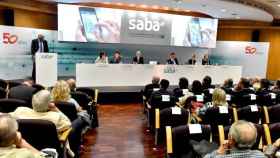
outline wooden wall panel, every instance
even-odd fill
[[[221,41],[250,41],[252,36],[252,31],[254,30],[248,29],[218,29],[218,32],[217,39]]]
[[[19,9],[14,9],[15,22],[15,26],[24,27],[38,28],[42,29],[57,30],[57,15],[53,14],[42,13],[38,12],[31,11]]]

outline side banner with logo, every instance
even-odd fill
[[[228,41],[219,41],[216,48],[211,50],[210,57],[211,60],[213,64],[224,65],[239,65],[243,67],[243,75],[241,76],[248,77],[254,77],[258,76],[263,78],[266,77],[267,68],[268,56],[269,48],[270,44],[267,42],[248,42]]]

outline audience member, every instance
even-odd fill
[[[259,95],[263,95],[267,94],[271,92],[270,87],[270,81],[266,79],[261,79],[260,84],[260,88],[257,92],[256,94]]]
[[[96,60],[95,61],[96,64],[108,64],[109,62],[108,63],[108,58],[105,52],[100,52],[100,53]]]
[[[230,89],[234,87],[233,82],[234,81],[230,78],[226,80],[225,80],[223,85],[222,88]]]
[[[71,92],[77,91],[76,90],[76,80],[72,78],[71,78],[66,81],[68,84]]]
[[[280,93],[280,79],[278,79],[275,83],[273,89],[271,90],[275,93]]]
[[[171,53],[170,53],[168,61],[167,59],[167,64],[172,65],[179,65],[178,59],[176,58],[176,54],[177,53],[173,52]]]
[[[226,95],[225,91],[220,88],[216,88],[213,92],[212,97],[212,102],[206,104],[201,108],[199,109],[198,114],[200,117],[204,117],[203,116],[208,108],[211,107],[226,106],[227,108],[228,104],[226,99]]]
[[[57,82],[56,83],[53,88],[51,92],[52,100],[55,102],[60,102],[58,101],[67,102],[74,104],[78,112],[84,111],[83,110],[82,108],[75,99],[71,98],[70,90],[69,86],[66,81],[62,80],[61,80]]]
[[[160,77],[156,76],[155,75],[152,79],[152,83],[145,86],[144,91],[143,93],[145,94],[143,94],[148,100],[150,96],[153,91],[154,88],[160,88],[159,81],[160,83]]]
[[[169,81],[165,79],[162,79],[160,82],[160,89],[158,91],[154,91],[151,95],[150,100],[150,105],[153,105],[155,97],[156,96],[167,95],[172,96],[172,94],[167,90],[169,86]]]
[[[179,87],[174,89],[173,92],[174,96],[177,98],[183,97],[185,94],[183,94],[189,91],[188,87],[189,85],[188,79],[184,77],[183,77],[179,79]]]
[[[66,130],[67,130],[71,127],[71,123],[69,119],[56,107],[54,103],[51,102],[51,95],[49,91],[45,90],[41,90],[33,96],[32,101],[32,105],[33,109],[27,108],[29,107],[18,107],[15,111],[11,113],[12,116],[19,119],[41,119],[50,121],[54,123],[57,129],[59,136]]]
[[[14,87],[12,87],[9,91],[8,96],[9,98],[13,98],[23,100],[27,102],[29,104],[31,104],[33,93],[34,95],[37,91],[37,89],[33,87],[32,88],[32,83],[31,83],[28,81],[24,81],[21,85]]]
[[[115,51],[114,54],[113,58],[110,62],[110,64],[118,64],[122,63],[121,52],[119,51]]]
[[[196,80],[194,80],[192,84],[192,87],[191,92],[195,95],[201,95],[203,92],[202,85],[200,81]]]
[[[254,94],[255,92],[254,90],[250,89],[250,84],[249,80],[245,78],[241,78],[237,85],[236,86],[234,90],[234,92],[235,90],[234,95],[239,96],[241,96],[250,94]]]
[[[203,78],[202,85],[202,89],[204,90],[208,90],[210,88],[214,88],[216,87],[212,85],[212,80],[210,76],[206,76]]]
[[[236,122],[231,126],[228,136],[228,141],[225,141],[219,148],[219,149],[211,153],[206,155],[204,158],[265,158],[266,156],[260,151],[251,149],[254,144],[255,144],[257,136],[257,131],[254,125],[251,123],[244,121],[241,120]]]
[[[139,49],[136,53],[136,55],[133,59],[133,64],[144,64],[144,58],[142,53]]]
[[[22,138],[20,133],[18,130],[18,124],[16,120],[8,114],[0,114],[0,157],[3,158],[44,158],[38,150],[33,147],[27,142]]]
[[[258,91],[261,87],[260,83],[261,85],[260,80],[258,77],[256,77],[251,79],[250,84],[255,90],[256,91]]]

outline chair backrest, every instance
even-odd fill
[[[75,120],[75,118],[76,120],[78,116],[77,115],[77,110],[74,104],[73,103],[58,101],[60,102],[55,102],[56,107],[68,117],[71,121],[71,122]]]
[[[95,98],[95,90],[93,88],[83,87],[78,87],[80,88],[76,88],[76,92],[77,91],[85,93],[93,99]]]
[[[271,137],[271,141],[274,142],[279,138],[280,138],[280,122],[276,123],[274,123],[269,125],[269,129]]]
[[[91,99],[86,93],[77,91],[75,92],[71,92],[71,97],[76,100],[83,109],[87,109],[88,108],[88,104],[92,101]]]
[[[6,98],[7,94],[6,89],[5,89],[1,87],[0,88],[0,99],[5,98]]]
[[[39,150],[46,148],[53,148],[57,150],[60,155],[63,153],[61,148],[60,143],[57,132],[56,127],[52,122],[46,120],[34,119],[19,119],[18,121],[17,119],[19,126],[19,130],[21,133],[23,138],[28,142],[34,147]]]
[[[167,108],[160,110],[160,128],[164,130],[165,130],[165,126],[178,127],[176,126],[185,125],[188,123],[189,113],[188,111],[182,108],[176,107],[171,107]]]
[[[242,107],[250,105],[255,105],[257,103],[257,99],[252,99],[250,94],[245,94],[247,95],[237,96],[236,97],[234,102],[237,106],[238,107]]]
[[[45,89],[45,87],[39,84],[33,84],[32,87],[36,89],[36,92],[38,92]]]
[[[273,123],[280,122],[280,104],[276,105],[268,107],[267,108],[267,112],[266,114],[266,110],[264,108],[264,113],[263,113],[264,115],[263,115],[264,117],[262,118],[266,119],[266,117],[268,117],[269,120],[266,120],[265,123]],[[267,114],[269,115],[267,116],[265,116]]]
[[[258,95],[257,100],[257,104],[260,106],[269,106],[276,105],[277,103],[277,96],[275,93],[275,98],[272,98],[272,94],[268,93],[264,93],[266,94],[262,94]]]
[[[4,89],[7,89],[8,85],[7,81],[2,79],[0,79],[0,87]]]
[[[15,111],[17,107],[21,107],[21,106],[25,107],[29,107],[32,105],[28,105],[25,101],[17,99],[0,99],[0,112],[7,113]]]
[[[36,89],[35,88],[23,85],[18,85],[20,86],[17,86],[10,88],[8,96],[8,98],[20,99],[25,101],[29,104],[32,104],[32,98],[35,93],[36,93]]]
[[[165,108],[172,107],[175,105],[175,100],[176,100],[174,96],[169,94],[165,94],[168,95],[169,95],[169,101],[164,101],[164,97],[163,99],[164,95],[162,94],[158,94],[150,96],[153,98],[151,98],[152,102],[151,103],[152,109],[159,108],[160,110]]]
[[[226,111],[224,111],[219,108],[221,107],[211,107],[207,109],[205,113],[205,119],[202,121],[206,124],[215,125],[225,125],[223,126],[229,125],[233,122],[232,109],[233,108],[226,107],[224,108],[228,110]]]
[[[245,120],[253,123],[258,124],[261,118],[262,111],[260,110],[262,110],[260,106],[254,105],[251,105],[243,107],[237,109],[238,119],[241,120]]]
[[[9,82],[8,80],[8,83],[9,89],[20,85],[23,84],[21,82],[17,81],[10,80]]]
[[[192,148],[189,143],[190,140],[194,140],[198,141],[205,140],[209,141],[211,138],[211,127],[208,125],[201,125],[201,129],[202,133],[197,133],[191,134],[190,131],[189,125],[181,125],[183,126],[179,126],[172,129],[172,140],[173,152],[172,157],[180,157],[185,154],[189,152]]]

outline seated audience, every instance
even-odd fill
[[[202,85],[202,89],[205,90],[209,89],[210,88],[214,88],[216,87],[212,85],[212,80],[210,76],[206,76],[203,78]]]
[[[173,52],[171,53],[170,53],[168,61],[167,59],[167,64],[172,65],[179,65],[178,59],[176,58],[176,54],[177,53]]]
[[[203,92],[202,85],[200,81],[196,80],[194,80],[192,84],[191,92],[195,95],[201,95]]]
[[[250,84],[257,92],[259,90],[261,85],[260,86],[261,82],[260,84],[260,79],[257,77],[253,78],[252,78],[250,82],[252,82]]]
[[[155,75],[152,79],[152,83],[145,86],[144,91],[143,93],[145,94],[143,94],[148,100],[150,96],[153,91],[154,88],[160,88],[159,81],[160,83],[160,77],[156,76]]]
[[[201,108],[199,109],[198,114],[200,117],[204,117],[203,116],[208,108],[211,107],[226,106],[227,108],[228,104],[226,100],[226,95],[225,91],[219,88],[217,88],[213,91],[212,98],[212,102],[206,104]]]
[[[229,131],[228,137],[228,141],[225,141],[219,148],[219,149],[209,154],[208,154],[203,158],[265,158],[266,156],[260,151],[251,149],[254,144],[255,144],[257,136],[257,131],[255,127],[252,123],[245,121],[240,120],[240,121],[235,122],[231,127]]]
[[[28,81],[24,81],[21,85],[14,87],[12,87],[9,91],[8,97],[11,98],[20,99],[25,101],[30,104],[31,104],[33,93],[34,95],[37,91],[37,89],[32,87],[32,83],[31,83]]]
[[[8,114],[0,114],[0,157],[3,158],[44,158],[38,150],[33,147],[27,142],[22,138],[20,133],[18,130],[18,124],[16,120]]]
[[[13,117],[20,119],[41,119],[50,121],[54,123],[57,129],[58,133],[60,137],[64,131],[69,129],[71,127],[71,123],[69,119],[56,107],[54,103],[51,102],[51,95],[49,91],[45,90],[41,90],[33,96],[32,101],[32,105],[33,109],[26,107],[18,107],[14,112],[10,113]]]
[[[110,64],[118,64],[122,63],[121,52],[119,51],[115,51],[113,58],[110,62]]]
[[[71,91],[71,92],[75,92],[76,90],[76,80],[72,78],[71,78],[66,81],[68,84]]]
[[[67,102],[74,104],[78,112],[82,112],[83,110],[82,108],[75,99],[71,98],[70,90],[69,86],[66,81],[61,80],[57,82],[54,86],[51,92],[52,100],[55,102],[60,102],[58,101]]]
[[[275,83],[273,88],[272,89],[273,92],[276,93],[280,93],[280,79],[278,79]]]
[[[254,90],[250,89],[250,84],[249,80],[245,78],[241,78],[240,80],[234,89],[234,95],[237,96],[241,96],[250,94],[254,94],[255,92]]]
[[[187,90],[187,92],[189,87],[188,79],[184,77],[183,77],[179,79],[179,87],[174,89],[173,92],[174,96],[177,98],[179,98],[185,95],[183,90]]]
[[[133,59],[133,64],[144,64],[144,58],[142,53],[140,53],[142,52],[138,50],[136,53],[136,55]]]
[[[100,53],[96,60],[95,61],[96,64],[108,64],[109,62],[108,63],[108,58],[105,52],[100,52]]]
[[[169,86],[169,81],[165,79],[162,79],[160,82],[160,89],[158,91],[154,91],[151,95],[150,100],[150,105],[154,105],[152,104],[155,102],[154,98],[155,100],[155,96],[168,95],[172,96],[172,94],[167,90]]]
[[[223,85],[222,88],[230,89],[234,87],[233,82],[234,81],[230,78],[226,80],[225,80]]]
[[[267,94],[271,92],[270,87],[270,81],[266,79],[261,79],[260,83],[260,87],[258,91],[255,93],[258,95],[263,95]]]

